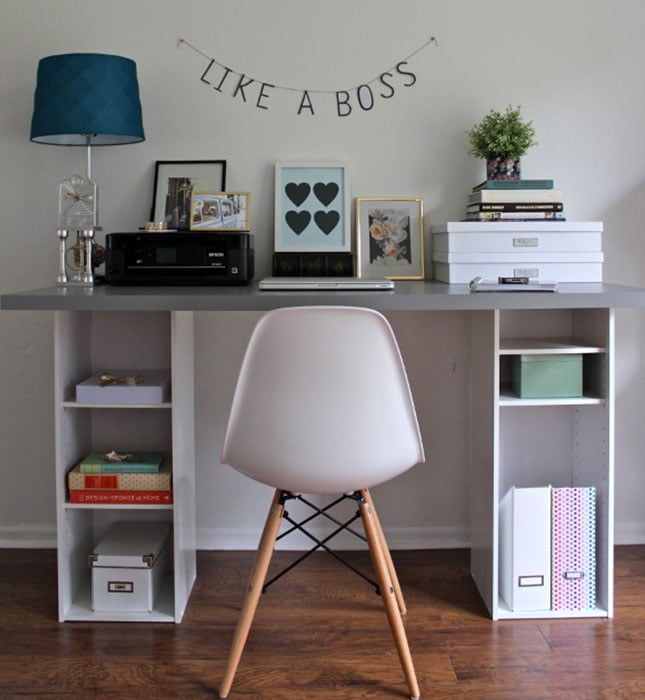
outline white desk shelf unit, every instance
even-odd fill
[[[57,311],[55,315],[55,406],[59,621],[144,621],[181,622],[195,576],[193,341],[192,313],[145,312],[130,314],[106,311]],[[111,523],[122,520],[135,521],[153,520],[170,522],[172,529],[172,568],[151,613],[94,612],[91,608],[89,554]],[[66,480],[67,471],[91,451],[107,451],[112,449],[123,451],[160,450],[172,456],[173,505],[154,506],[72,504],[68,502]],[[141,372],[171,367],[172,401],[158,405],[92,405],[75,403],[75,384],[96,372],[113,368],[135,369]]]
[[[85,290],[51,288],[1,296],[3,309],[55,311],[56,315],[56,450],[60,620],[116,619],[90,611],[88,553],[109,524],[120,519],[166,519],[173,524],[174,575],[154,612],[148,615],[123,615],[120,619],[181,620],[195,576],[194,447],[194,313],[264,311],[277,307],[319,304],[368,306],[382,311],[443,312],[467,319],[470,332],[470,421],[464,429],[470,440],[471,573],[492,618],[613,616],[614,308],[645,308],[645,289],[603,284],[561,284],[555,294],[514,292],[470,294],[467,286],[418,281],[400,281],[393,292],[259,292],[256,284],[238,288],[137,288],[95,287],[89,295]],[[499,594],[499,503],[509,487],[548,486],[595,486],[597,494],[596,609],[582,613],[515,613],[508,610]],[[127,435],[136,435],[138,448],[171,450],[173,455],[174,505],[170,508],[90,507],[73,506],[66,502],[65,473],[84,453],[104,447],[108,449]],[[172,367],[172,404],[158,407],[86,407],[73,403],[73,385],[95,371],[120,365],[125,368]],[[505,386],[511,357],[515,354],[558,354],[575,352],[583,355],[584,397],[577,399],[519,399],[510,395]]]
[[[613,616],[613,310],[605,308],[580,309],[495,310],[488,316],[478,314],[473,325],[473,423],[471,493],[472,523],[472,574],[493,619],[533,617]],[[546,485],[557,487],[595,486],[597,493],[597,601],[595,610],[558,612],[549,611],[512,612],[499,594],[499,503],[511,486],[530,487]],[[579,398],[520,399],[512,395],[507,386],[510,357],[525,354],[580,354],[583,359],[583,396]]]

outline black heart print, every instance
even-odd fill
[[[324,206],[328,207],[338,194],[339,190],[339,186],[333,182],[325,184],[326,183],[319,182],[314,185],[314,193],[318,199]]]
[[[309,184],[305,183],[299,183],[299,184],[291,182],[285,185],[285,192],[287,196],[293,203],[297,207],[301,205],[308,197],[311,189]]]
[[[305,230],[311,219],[311,214],[306,211],[299,212],[291,210],[286,213],[285,218],[288,225],[294,232],[296,235],[300,235]]]
[[[338,223],[340,216],[338,212],[334,211],[326,212],[321,210],[314,213],[314,219],[317,225],[322,232],[327,235],[331,233]]]

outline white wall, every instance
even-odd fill
[[[3,292],[51,285],[56,275],[56,193],[59,180],[84,167],[83,151],[31,144],[28,139],[37,60],[46,55],[78,50],[126,55],[137,61],[147,140],[142,144],[95,150],[94,175],[100,187],[102,225],[106,231],[131,230],[148,219],[155,159],[227,159],[229,167],[228,189],[251,191],[258,277],[269,271],[273,226],[273,164],[279,160],[340,159],[349,165],[351,196],[404,195],[424,197],[427,225],[461,217],[467,191],[483,178],[483,164],[467,155],[464,133],[490,109],[518,103],[536,126],[539,143],[523,160],[525,177],[553,177],[564,193],[568,218],[605,221],[605,281],[645,285],[643,229],[645,218],[645,88],[643,84],[645,5],[641,0],[545,0],[541,2],[438,0],[326,0],[236,1],[192,0],[176,3],[153,0],[4,0],[0,6],[3,40],[0,44],[0,201],[2,205],[0,287]],[[0,543],[7,545],[53,544],[54,539],[51,315],[5,311],[0,314]],[[420,468],[382,489],[406,507],[382,506],[382,520],[396,541],[425,541],[429,545],[464,544],[468,538],[464,459],[442,438],[460,424],[461,401],[448,398],[464,390],[460,359],[421,333],[413,315],[392,314],[415,386],[426,387],[428,363],[446,363],[445,384],[438,389],[446,399],[446,411],[435,417],[430,406],[419,406],[429,450],[436,458],[431,469]],[[231,392],[230,381],[255,315],[199,316],[199,358],[212,360],[201,386],[198,431],[198,523],[201,546],[225,546],[233,532],[236,542],[254,544],[265,507],[263,490],[211,461],[224,422],[216,400]],[[618,312],[616,495],[617,541],[645,542],[645,491],[643,411],[645,318],[641,312]],[[312,95],[317,115],[297,115],[298,92],[274,91],[266,111],[200,82],[206,59],[177,40],[182,37],[209,56],[264,81],[307,89],[342,90],[370,80],[412,52],[432,35],[439,40],[409,60],[418,82],[407,89],[398,82],[395,98],[378,100],[373,110],[337,118],[332,95]],[[465,330],[458,323],[437,335],[458,345]]]

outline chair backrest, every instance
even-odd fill
[[[263,483],[296,493],[343,493],[370,487],[390,479],[424,460],[423,446],[405,369],[393,331],[385,318],[374,310],[352,307],[312,306],[279,309],[265,314],[255,327],[244,358],[235,393],[222,453],[222,462]]]

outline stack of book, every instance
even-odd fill
[[[465,220],[470,221],[533,221],[538,220],[559,221],[566,220],[561,190],[554,188],[554,182],[550,179],[527,179],[523,180],[487,180],[476,186],[469,195]]]
[[[142,452],[125,455],[92,452],[68,472],[67,478],[70,503],[97,504],[167,505],[173,503],[171,460],[162,452]]]

